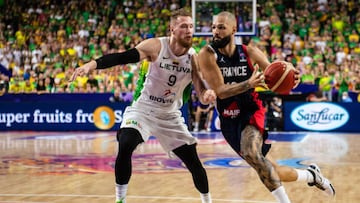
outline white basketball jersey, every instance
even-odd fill
[[[192,82],[192,74],[191,57],[196,51],[192,48],[185,54],[179,57],[174,55],[169,47],[169,37],[160,37],[161,49],[157,59],[149,64],[148,70],[143,84],[138,84],[136,91],[140,91],[139,97],[135,97],[132,106],[142,108],[150,108],[156,111],[161,111],[170,112],[179,110],[183,104],[183,97],[184,89]]]

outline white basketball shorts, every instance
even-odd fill
[[[144,108],[135,108],[129,105],[125,110],[120,128],[128,127],[137,129],[140,133],[145,143],[151,135],[156,137],[156,138],[167,153],[185,144],[191,145],[197,142],[197,139],[191,135],[186,124],[184,119],[181,115],[181,111],[168,113],[160,112],[162,113],[156,112],[152,109]]]

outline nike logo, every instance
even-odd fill
[[[167,57],[163,56],[163,59],[169,59],[171,57]]]

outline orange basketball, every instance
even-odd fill
[[[265,78],[265,82],[270,90],[276,93],[281,94],[289,94],[291,90],[294,86],[295,85],[294,72],[295,68],[294,67],[291,63],[283,61],[276,61],[272,63],[265,69],[264,74]]]

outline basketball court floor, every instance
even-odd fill
[[[117,147],[115,137],[115,132],[0,132],[0,203],[114,203],[114,178],[113,169]],[[273,144],[271,154],[281,164],[306,169],[306,165],[315,162],[320,166],[323,174],[331,180],[336,190],[336,195],[333,199],[314,187],[310,187],[301,182],[284,183],[287,192],[293,203],[320,203],[324,202],[349,203],[360,202],[360,134],[293,132],[271,132],[269,139]],[[190,174],[177,158],[171,158],[164,152],[155,138],[138,147],[133,156],[133,173],[129,187],[127,203],[201,203],[199,195],[192,183]],[[230,149],[219,132],[205,133],[193,133],[199,139],[198,153],[207,171],[212,195],[214,203],[272,203],[276,201],[261,183],[256,173]]]

